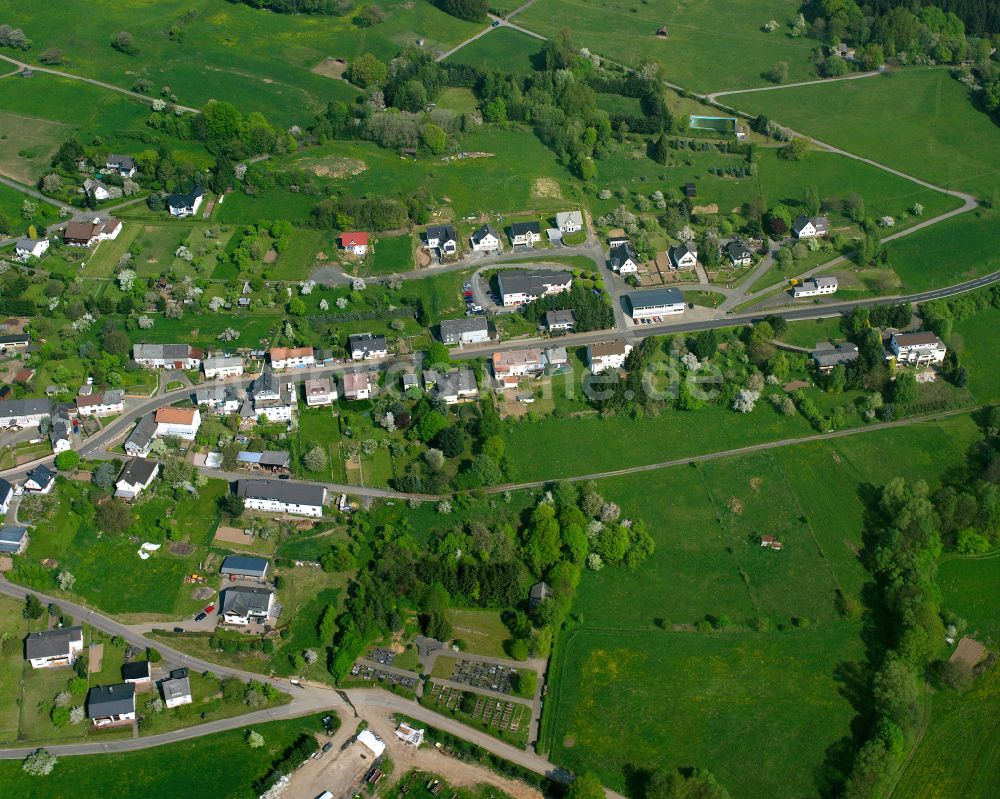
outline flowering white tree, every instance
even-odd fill
[[[303,658],[308,665],[314,665],[318,660],[318,653],[313,649],[307,649],[303,651]]]
[[[336,299],[336,304],[339,309],[343,309],[347,307],[348,303],[348,299],[344,297],[340,297]]]
[[[395,421],[395,415],[391,412],[387,412],[379,418],[379,424],[389,432],[394,432],[396,428]]]
[[[194,255],[187,246],[181,244],[175,251],[175,257],[176,257],[189,263],[193,261]]]
[[[246,175],[248,167],[246,163],[237,164],[234,168],[234,175],[236,179],[242,181]]]
[[[155,98],[157,99],[153,99],[151,104],[153,111],[162,112],[166,107],[166,101],[160,98]]]
[[[895,226],[895,220],[893,216],[886,215],[879,219],[879,224],[881,227],[888,228]]]
[[[300,283],[300,295],[307,295],[311,294],[316,284],[315,281],[310,280]]]
[[[773,32],[779,28],[779,23],[775,20],[770,20],[762,26],[762,30],[768,33]]]
[[[63,571],[58,574],[57,582],[61,591],[70,591],[74,587],[76,579],[72,573],[68,571]]]
[[[735,398],[732,405],[733,410],[742,413],[749,413],[753,411],[756,402],[760,396],[760,392],[745,388],[740,391]]]
[[[145,315],[143,315],[138,318],[137,323],[140,329],[146,330],[152,328],[154,323],[153,319]]]
[[[689,225],[686,225],[675,233],[675,238],[682,242],[688,242],[693,241],[695,237],[695,233]]]
[[[915,203],[911,209],[911,213],[915,216],[922,216],[924,210],[924,206],[920,203]]]
[[[352,290],[360,292],[361,291],[365,291],[367,287],[365,280],[359,277],[355,277],[352,281]]]
[[[39,749],[26,757],[22,764],[22,769],[28,774],[34,776],[45,776],[51,773],[57,762],[57,758],[45,749]]]
[[[131,292],[134,286],[134,282],[136,278],[137,274],[133,269],[128,268],[120,270],[116,277],[119,287],[124,292]]]
[[[451,513],[452,509],[452,505],[450,501],[446,499],[442,499],[437,505],[437,511],[442,514],[446,514]]]
[[[241,335],[239,331],[230,327],[222,331],[217,337],[218,340],[228,342],[237,340]]]
[[[600,571],[603,567],[603,560],[599,554],[595,553],[590,553],[587,557],[587,567],[594,571]]]
[[[682,363],[687,370],[694,372],[698,371],[701,367],[701,363],[695,354],[691,352],[686,352],[681,358]]]
[[[247,743],[249,747],[254,749],[263,747],[265,742],[263,736],[255,730],[251,730],[247,735]]]
[[[81,724],[85,718],[85,711],[83,706],[76,706],[71,709],[70,716],[70,724],[75,725]]]
[[[321,299],[318,306],[321,311],[327,311],[329,308],[329,302],[325,299]]]

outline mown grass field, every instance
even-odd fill
[[[723,97],[723,102],[745,112],[767,114],[771,119],[856,154],[866,156],[947,188],[962,189],[987,198],[1000,183],[1000,132],[987,115],[972,105],[968,89],[951,77],[945,68],[913,68],[888,75],[858,80]]]
[[[45,172],[52,156],[70,133],[66,124],[13,113],[0,112],[0,173],[26,184],[34,184]]]
[[[968,622],[968,629],[964,632],[993,649],[1000,643],[1000,562],[997,558],[997,552],[973,558],[954,556],[942,562],[938,571],[937,581],[942,593],[942,604],[944,608],[956,614]]]
[[[152,80],[156,91],[167,84],[182,104],[199,107],[212,98],[229,100],[244,111],[260,111],[282,126],[305,123],[331,99],[352,100],[357,93],[348,83],[311,71],[327,57],[341,57],[351,60],[368,51],[385,61],[425,38],[425,48],[444,51],[482,27],[448,15],[427,2],[395,0],[380,4],[387,14],[384,22],[371,28],[360,28],[347,16],[276,14],[239,4],[220,3],[215,0],[98,0],[67,26],[62,10],[43,0],[30,0],[17,6],[17,23],[36,44],[29,57],[55,46],[65,53],[67,70],[129,88],[139,76]],[[111,37],[121,29],[133,34],[139,55],[127,56],[110,48]],[[180,33],[172,39],[167,33],[175,25]]]
[[[552,685],[544,722],[545,739],[555,763],[574,769],[597,768],[610,786],[626,790],[630,774],[647,767],[694,765],[709,768],[730,790],[749,797],[792,797],[820,793],[827,748],[849,734],[854,711],[842,692],[841,667],[863,657],[859,625],[838,612],[835,589],[856,600],[869,577],[858,560],[867,502],[877,486],[898,475],[938,485],[949,469],[961,465],[968,447],[982,435],[970,415],[707,463],[600,480],[597,489],[622,507],[623,517],[645,519],[656,542],[655,554],[634,573],[610,569],[584,574],[572,612],[581,622],[560,640],[549,678]],[[723,630],[696,633],[693,623],[724,614],[732,626]],[[758,536],[770,534],[785,544],[779,553],[760,548]],[[760,740],[768,746],[747,746],[745,742]]]
[[[508,657],[503,648],[503,642],[512,636],[502,621],[498,612],[489,610],[450,608],[446,612],[447,618],[453,629],[453,637],[464,642],[463,651],[486,656],[502,658]]]
[[[497,70],[518,75],[525,74],[544,67],[544,58],[542,54],[543,41],[510,28],[500,27],[463,47],[447,59],[451,62],[470,65],[484,71]]]
[[[970,370],[970,380],[969,389],[979,402],[988,402],[1000,399],[1000,372],[995,366],[1000,355],[1000,340],[996,334],[1000,324],[1000,310],[988,308],[963,321],[955,323],[949,344],[957,349],[961,355],[962,361]]]
[[[723,4],[702,0],[670,5],[633,3],[626,0],[539,0],[514,18],[517,24],[552,38],[563,28],[570,29],[578,46],[587,47],[599,55],[634,67],[651,58],[662,65],[665,79],[689,89],[705,92],[754,87],[767,84],[759,73],[771,69],[778,60],[789,63],[789,80],[807,79],[814,76],[808,57],[816,42],[803,38],[791,38],[787,24],[793,20],[799,9],[798,4],[789,0],[737,0]],[[761,31],[762,25],[773,19],[782,26],[771,34]],[[655,35],[662,25],[669,27],[669,37],[663,40]]]

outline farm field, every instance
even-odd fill
[[[510,28],[500,27],[463,47],[447,59],[450,62],[470,65],[484,71],[496,70],[517,75],[526,74],[544,67],[543,41]]]
[[[553,686],[543,724],[543,739],[556,763],[574,769],[595,767],[610,786],[622,790],[633,770],[662,765],[695,765],[710,769],[724,784],[750,798],[819,794],[827,749],[849,734],[854,711],[839,689],[841,666],[863,657],[859,624],[837,612],[836,591],[856,600],[869,577],[857,559],[869,490],[898,475],[926,479],[934,488],[949,468],[961,466],[968,447],[982,435],[970,416],[962,415],[940,422],[664,470],[601,480],[597,490],[621,506],[624,518],[644,518],[657,544],[651,559],[625,579],[611,570],[585,573],[571,613],[583,621],[561,637],[550,675]],[[758,536],[770,534],[785,544],[779,553],[760,548]],[[694,631],[695,622],[724,618],[721,630]],[[779,686],[753,677],[776,669],[784,674]],[[768,740],[765,751],[739,744],[739,740]],[[789,761],[803,765],[791,774],[780,765]],[[618,730],[634,729],[626,745]]]
[[[1000,184],[1000,133],[986,114],[973,107],[966,87],[954,80],[944,68],[912,68],[888,75],[827,85],[822,84],[749,94],[735,94],[720,99],[728,105],[751,114],[764,113],[779,123],[856,154],[872,158],[946,188],[967,190],[987,199]],[[887,136],[886,122],[892,126]]]
[[[943,607],[967,621],[969,625],[966,633],[993,649],[1000,643],[1000,570],[996,552],[985,556],[973,557],[952,556],[944,560],[938,568],[937,583],[941,590]]]
[[[0,110],[0,173],[23,183],[32,185],[43,175],[59,145],[70,135],[70,129],[66,124]]]
[[[630,3],[625,0],[539,0],[514,17],[517,24],[551,38],[567,27],[572,32],[576,45],[590,49],[596,54],[637,66],[651,58],[662,65],[664,79],[689,89],[703,92],[754,87],[767,84],[759,74],[770,69],[780,60],[789,64],[789,82],[816,77],[808,60],[815,43],[810,40],[791,38],[787,26],[799,11],[798,4],[785,0],[737,0],[724,4],[701,0],[675,5]],[[762,31],[761,27],[772,18],[781,24],[781,29],[769,34]],[[656,37],[657,30],[665,24],[669,30],[668,39]]]
[[[155,0],[151,2],[99,0],[72,26],[66,26],[59,10],[44,0],[34,0],[18,5],[17,22],[36,43],[32,55],[54,46],[65,52],[66,70],[130,88],[137,77],[147,78],[158,88],[167,84],[182,104],[198,107],[213,98],[228,100],[245,112],[261,111],[279,125],[304,124],[332,99],[352,100],[358,92],[344,81],[312,71],[326,57],[353,59],[368,50],[384,61],[423,38],[427,48],[444,51],[482,27],[453,17],[422,0],[412,3],[395,0],[382,4],[387,19],[373,28],[358,28],[350,16],[276,14],[239,4],[220,4],[214,0]],[[130,57],[109,47],[112,34],[123,29],[133,34],[139,53]],[[180,33],[171,38],[166,31],[174,25]]]

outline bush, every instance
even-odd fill
[[[78,453],[72,450],[68,450],[59,453],[55,459],[55,465],[59,471],[71,471],[75,469],[79,463],[80,457]]]

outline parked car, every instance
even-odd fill
[[[210,604],[204,608],[204,613],[208,614],[212,613],[215,609],[215,608],[214,604]]]
[[[326,753],[331,750],[333,746],[332,742],[326,742],[322,748],[322,752]]]
[[[501,22],[500,20],[494,20],[491,26],[493,28],[500,26]]]
[[[184,629],[181,627],[174,627],[173,630],[174,633],[183,633]]]
[[[290,479],[290,476],[286,474],[280,474],[278,479],[285,480]]]
[[[207,615],[205,612],[200,612],[194,617],[196,622],[199,622],[205,619]]]

